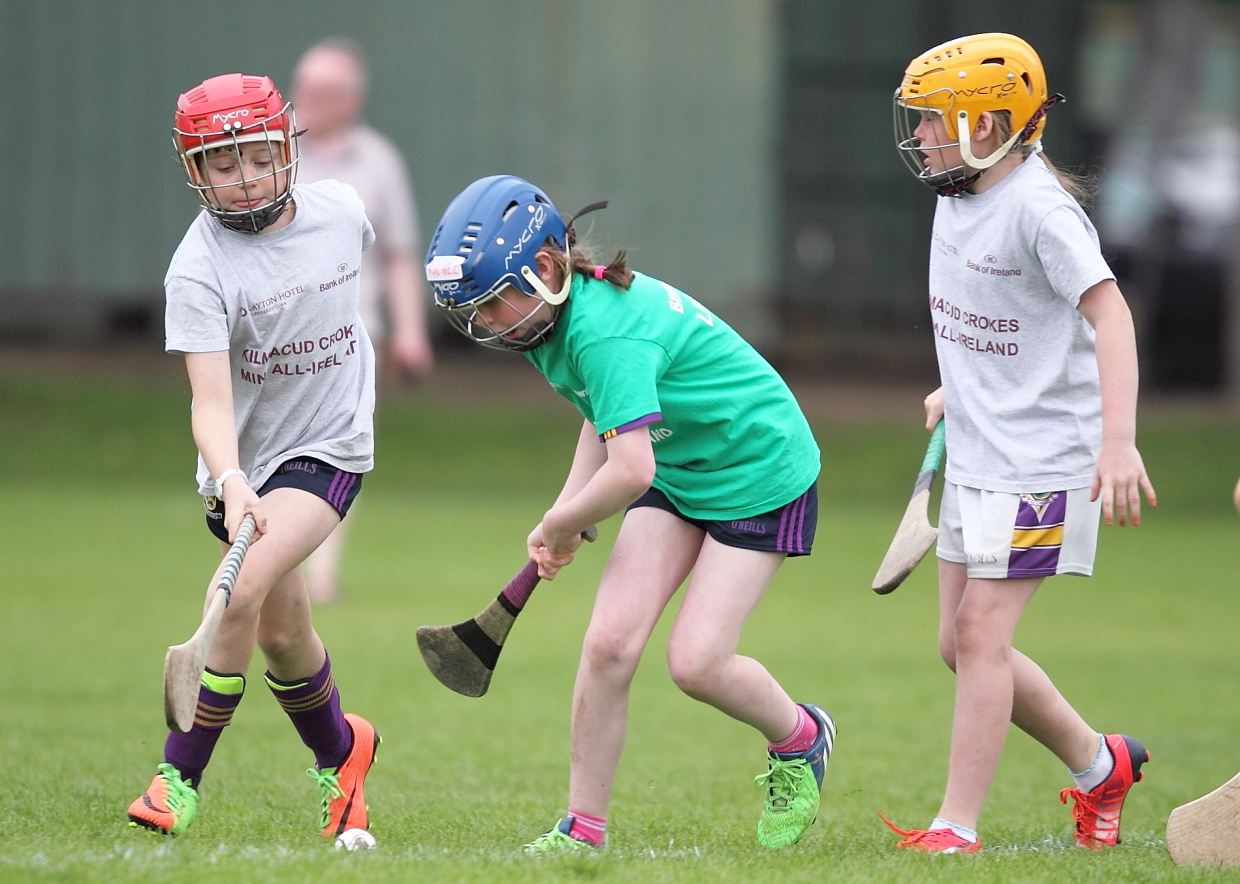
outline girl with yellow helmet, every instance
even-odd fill
[[[980,850],[976,822],[998,763],[1009,720],[1047,747],[1067,766],[1075,783],[1061,792],[1061,802],[1072,800],[1076,843],[1092,848],[1117,844],[1121,805],[1150,755],[1134,737],[1096,732],[1070,705],[1039,666],[1011,646],[1018,620],[1045,576],[1092,573],[1099,521],[1139,524],[1141,490],[1153,506],[1156,497],[1135,444],[1137,361],[1132,317],[1100,250],[1096,231],[1078,202],[1040,154],[1046,113],[1063,96],[1048,94],[1043,66],[1031,46],[1013,35],[987,33],[946,42],[911,61],[895,97],[897,146],[915,176],[938,192],[929,269],[929,304],[943,386],[926,398],[927,427],[946,421],[947,456],[939,536],[940,653],[957,678],[947,787],[940,809],[928,829],[901,831],[899,846],[943,854]]]

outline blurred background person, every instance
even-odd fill
[[[298,126],[305,131],[300,138],[299,181],[307,182],[333,178],[352,186],[360,196],[376,236],[375,246],[364,254],[360,278],[360,317],[375,347],[378,365],[378,388],[391,390],[407,376],[422,376],[431,370],[433,359],[424,313],[424,288],[420,278],[421,245],[418,230],[415,200],[402,155],[391,141],[360,118],[368,86],[368,68],[360,45],[346,38],[332,37],[315,44],[302,55],[294,70],[292,96]],[[321,603],[333,601],[338,595],[338,571],[345,531],[338,528],[306,562],[306,577],[311,600]]]

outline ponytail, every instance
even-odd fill
[[[549,240],[542,249],[553,256],[562,269],[589,277],[597,277],[597,267],[602,266],[601,278],[621,290],[628,290],[633,280],[633,271],[627,267],[627,253],[625,249],[620,249],[608,264],[600,265],[587,247],[574,247],[571,252],[571,267],[566,267],[565,254],[554,247],[554,243]]]

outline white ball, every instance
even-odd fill
[[[335,849],[340,850],[367,850],[376,847],[376,840],[369,831],[359,828],[352,828],[345,831],[335,839]]]

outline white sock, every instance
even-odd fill
[[[1068,771],[1072,776],[1077,789],[1083,792],[1090,792],[1105,781],[1114,768],[1114,758],[1106,744],[1104,735],[1098,734],[1099,748],[1096,756],[1092,764],[1081,772]]]
[[[978,840],[977,832],[946,820],[936,817],[932,822],[930,826],[930,831],[939,830],[950,830],[956,835],[972,844],[976,844]]]

